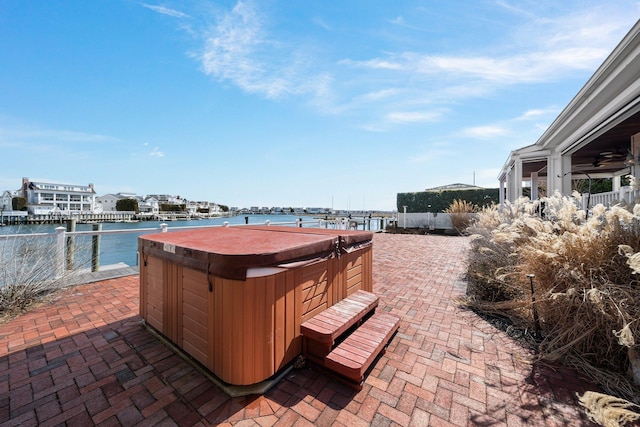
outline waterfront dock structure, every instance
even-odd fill
[[[182,221],[239,217],[244,218],[245,224],[249,224],[249,217],[238,215],[192,215],[185,213],[137,214],[133,212],[123,211],[96,213],[75,213],[36,215],[31,215],[23,211],[0,211],[0,225],[43,224],[65,224],[72,220],[79,224],[85,224],[111,222],[115,223],[130,222],[157,221],[161,222]],[[302,222],[317,221],[324,228],[335,228],[376,231],[380,231],[397,224],[395,216],[385,215],[376,216],[368,215],[362,216],[354,215],[350,218],[344,217],[315,216],[306,214],[301,216],[290,215],[290,222]],[[264,223],[269,220],[269,216],[265,215],[263,220],[254,222]]]
[[[0,214],[0,224],[7,225],[32,224],[62,224],[72,219],[80,223],[115,222],[154,221],[174,221],[222,217],[219,215],[191,215],[187,213],[179,213],[137,214],[131,211],[108,211],[100,213],[74,212],[39,214],[29,214],[23,211],[5,211]]]
[[[124,222],[138,220],[134,212],[106,212],[97,214],[91,213],[71,213],[31,214],[21,211],[7,211],[0,214],[0,224],[5,225],[36,224],[63,224],[69,220],[73,219],[80,223],[109,222]]]
[[[307,368],[295,369],[264,395],[231,398],[193,366],[174,354],[142,326],[139,315],[139,276],[132,275],[69,288],[48,302],[0,325],[0,425],[51,425],[228,425],[237,424],[257,426],[289,425],[304,426],[318,425],[355,426],[382,425],[422,426],[521,425],[552,426],[574,425],[591,426],[577,402],[576,394],[596,388],[567,368],[552,369],[528,364],[531,354],[471,311],[460,308],[455,299],[465,293],[464,277],[468,237],[374,234],[373,289],[380,298],[378,310],[398,315],[402,321],[385,354],[376,362],[361,391],[355,391],[321,373]]]

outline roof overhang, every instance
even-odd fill
[[[523,176],[529,176],[532,171],[544,174],[549,155],[571,155],[572,165],[582,165],[576,173],[606,174],[609,176],[622,173],[627,168],[623,162],[631,143],[631,136],[640,133],[640,19],[601,65],[578,93],[534,144],[511,152],[497,179],[503,180],[516,161],[522,161]]]

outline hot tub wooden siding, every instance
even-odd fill
[[[233,385],[251,385],[268,379],[295,359],[302,351],[301,323],[359,289],[372,291],[372,249],[371,245],[332,258],[320,260],[271,274],[237,280],[224,278],[145,253],[145,242],[140,238],[140,253],[144,255],[140,268],[141,292],[140,314],[149,325],[161,333],[223,381]]]

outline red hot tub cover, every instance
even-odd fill
[[[206,272],[224,278],[236,280],[246,280],[248,268],[270,267],[300,261],[337,256],[342,252],[349,252],[355,247],[359,248],[371,244],[372,233],[359,231],[318,229],[271,226],[224,227],[161,233],[139,237],[141,254],[144,263],[149,255],[181,264],[187,267]]]

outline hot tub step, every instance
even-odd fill
[[[386,313],[375,313],[361,325],[327,355],[324,361],[324,367],[347,380],[356,388],[360,389],[366,373],[378,356],[383,353],[388,343],[399,327],[400,317]]]
[[[338,338],[373,311],[378,306],[379,299],[374,293],[358,290],[348,297],[342,300],[303,323],[300,328],[304,338],[303,351],[305,357],[310,358],[313,362],[321,364],[324,358],[333,348]]]

